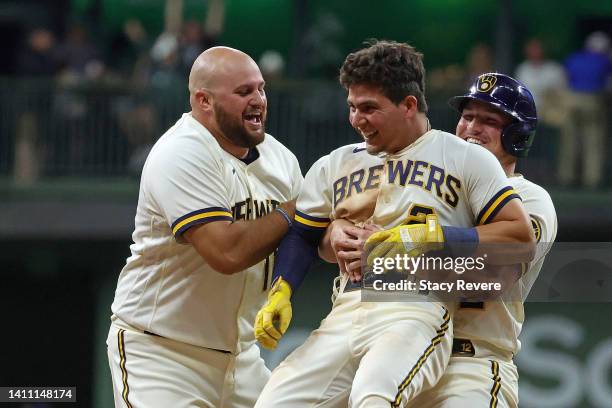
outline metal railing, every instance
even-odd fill
[[[183,112],[188,111],[188,96],[185,84],[178,84],[162,89],[139,89],[124,85],[113,84],[101,86],[68,86],[49,81],[1,79],[0,87],[0,176],[13,178],[17,181],[28,182],[56,176],[105,177],[138,175],[149,148],[162,133],[178,119]],[[268,116],[267,131],[281,141],[297,155],[304,173],[315,160],[339,146],[358,141],[359,137],[349,125],[345,91],[336,83],[312,82],[271,86],[267,89],[268,103]],[[429,117],[434,128],[453,131],[458,117],[446,104],[447,94],[429,94]]]

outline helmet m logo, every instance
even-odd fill
[[[497,77],[493,75],[483,75],[479,77],[478,82],[477,90],[480,92],[488,93],[494,86],[497,80]]]

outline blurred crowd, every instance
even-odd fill
[[[187,108],[183,102],[189,71],[194,59],[204,50],[217,44],[223,28],[223,0],[212,0],[206,21],[186,20],[167,24],[166,29],[154,39],[139,19],[130,19],[124,22],[121,31],[102,44],[92,40],[93,35],[84,23],[78,22],[72,24],[61,39],[46,27],[35,27],[29,32],[26,43],[18,54],[15,71],[17,75],[37,83],[52,82],[52,88],[38,87],[37,92],[39,98],[48,102],[49,109],[40,107],[46,103],[25,101],[17,113],[14,170],[16,180],[27,183],[41,175],[70,175],[71,163],[99,161],[93,165],[99,167],[106,158],[99,154],[95,160],[86,144],[92,145],[94,132],[120,133],[121,139],[108,142],[118,142],[123,148],[116,147],[111,159],[127,161],[130,173],[138,174],[150,148],[169,120]],[[108,129],[91,129],[87,126],[96,120],[95,116],[103,117]],[[51,167],[44,163],[55,163]]]
[[[78,127],[88,115],[95,114],[90,103],[78,90],[84,88],[99,87],[121,91],[111,100],[110,113],[126,147],[127,160],[134,174],[138,173],[149,148],[170,120],[188,107],[175,104],[185,92],[188,74],[193,61],[203,50],[218,44],[223,30],[224,8],[222,0],[213,0],[205,21],[190,20],[168,25],[163,33],[154,38],[137,19],[126,20],[121,31],[103,47],[92,40],[92,35],[83,23],[73,23],[61,39],[44,27],[32,28],[16,62],[18,76],[53,79],[56,86],[50,101],[51,108],[49,115]],[[607,176],[612,130],[610,103],[612,92],[612,51],[607,33],[597,31],[587,36],[583,46],[559,62],[548,58],[544,42],[535,37],[524,43],[524,58],[511,73],[532,91],[537,104],[540,121],[536,143],[526,164],[531,174],[544,181],[566,187],[579,187],[597,189],[612,182]],[[294,64],[293,74],[315,73],[331,78],[344,55],[334,40],[344,34],[343,26],[333,14],[320,14],[306,31],[301,48],[309,50],[307,60]],[[451,94],[460,90],[480,73],[498,70],[491,46],[479,42],[467,53],[465,63],[429,70],[428,86],[430,93]],[[16,128],[24,133],[15,143],[15,170],[18,179],[28,180],[40,173],[35,163],[53,160],[75,161],[86,152],[78,140],[66,141],[67,148],[58,149],[56,139],[42,150],[33,151],[27,130],[33,128],[18,121]],[[278,51],[270,50],[257,57],[266,79],[281,77],[285,74],[285,59]],[[25,108],[21,122],[36,120],[34,113]],[[325,108],[326,104],[314,103],[310,109]]]
[[[539,115],[538,136],[530,157],[530,174],[545,173],[554,175],[539,174],[540,178],[564,187],[598,189],[612,180],[606,178],[612,168],[608,146],[612,144],[611,102],[612,98],[612,52],[609,35],[597,30],[586,37],[583,47],[573,52],[560,62],[547,57],[544,42],[538,38],[530,38],[523,46],[524,59],[515,69],[514,76],[528,87],[533,93]],[[464,67],[455,65],[432,71],[430,75],[430,84],[433,89],[439,90],[460,89],[482,72],[496,71],[492,48],[483,43],[478,43],[469,51]]]
[[[16,70],[19,76],[48,78],[55,77],[67,82],[90,81],[116,82],[127,81],[135,85],[163,85],[168,81],[184,81],[195,57],[206,48],[217,44],[220,31],[205,30],[206,26],[202,22],[191,20],[185,21],[175,33],[165,31],[156,38],[152,38],[139,19],[130,19],[124,22],[121,31],[112,37],[104,49],[99,43],[92,40],[92,35],[84,23],[76,22],[67,28],[65,35],[59,40],[51,30],[44,27],[35,27],[29,33],[26,43],[18,55]]]

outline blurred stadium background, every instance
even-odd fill
[[[118,274],[129,252],[140,169],[152,142],[187,109],[186,76],[194,57],[204,48],[218,43],[245,50],[259,62],[268,82],[269,130],[298,156],[304,173],[319,156],[358,138],[348,126],[345,94],[336,81],[337,70],[345,55],[370,37],[409,41],[426,55],[431,125],[453,132],[457,117],[446,105],[446,98],[461,91],[475,73],[492,70],[513,74],[525,57],[523,47],[531,38],[538,40],[550,61],[563,70],[568,57],[579,50],[593,31],[612,36],[612,2],[589,0],[559,2],[550,0],[427,0],[368,2],[331,0],[1,0],[0,5],[0,42],[3,56],[0,60],[0,259],[3,271],[0,301],[4,313],[0,378],[0,386],[77,386],[78,407],[112,407],[112,394],[105,347],[112,298]],[[529,303],[519,367],[521,374],[521,407],[612,407],[612,303],[553,304]],[[611,88],[608,84],[592,90],[601,115],[587,118],[605,132],[594,144],[603,164],[585,154],[568,176],[569,158],[562,153],[563,137],[571,111],[572,83],[552,83],[538,102],[539,111],[546,114],[530,157],[520,164],[520,171],[549,190],[557,209],[559,221],[558,242],[608,241],[612,229]],[[277,353],[265,355],[272,366],[307,335],[330,308],[330,287],[335,271],[323,264],[312,272],[295,303],[293,325]],[[585,148],[581,127],[571,134],[578,157]],[[596,166],[584,171],[581,163]]]

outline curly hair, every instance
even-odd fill
[[[406,96],[411,95],[417,99],[417,107],[420,112],[427,112],[428,109],[424,94],[425,90],[425,70],[422,59],[424,54],[418,52],[410,45],[393,41],[371,39],[365,42],[366,47],[349,54],[341,67],[339,80],[342,86],[346,89],[355,84],[364,84],[379,87],[384,95],[395,104],[399,104]]]

